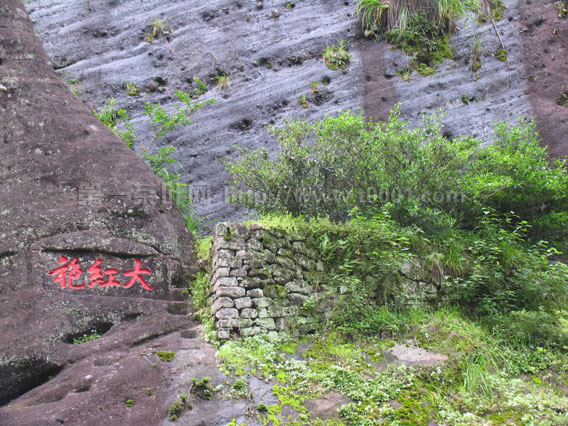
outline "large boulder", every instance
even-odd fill
[[[0,372],[0,406],[7,404],[34,388],[64,376],[68,387],[54,386],[59,396],[52,401],[65,399],[68,392],[82,392],[81,380],[98,380],[90,373],[98,366],[111,365],[110,352],[120,359],[134,346],[187,325],[187,317],[168,313],[178,313],[169,301],[177,299],[192,272],[193,258],[192,238],[167,191],[145,163],[114,134],[97,120],[56,75],[20,0],[2,0],[0,7]],[[15,424],[28,406],[20,404],[14,409],[0,407],[0,424]],[[139,365],[129,361],[122,372],[99,379],[116,382],[134,380]],[[74,338],[95,333],[103,336],[95,342],[73,345]],[[52,424],[46,417],[37,424]],[[73,376],[74,367],[82,379]],[[143,360],[137,364],[150,365]]]

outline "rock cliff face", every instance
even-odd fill
[[[361,108],[375,119],[385,119],[390,109],[400,100],[403,116],[416,124],[423,112],[445,111],[446,136],[471,135],[491,142],[493,122],[535,114],[546,142],[557,156],[568,152],[568,123],[566,109],[555,103],[566,83],[568,20],[556,17],[554,1],[507,0],[503,19],[495,24],[509,55],[505,63],[494,56],[501,43],[491,23],[480,24],[471,17],[459,23],[460,31],[450,38],[454,58],[438,66],[435,75],[423,76],[414,72],[406,82],[395,73],[408,66],[409,58],[383,42],[375,43],[362,37],[358,19],[353,15],[356,1],[245,1],[223,0],[147,1],[31,0],[27,7],[39,36],[43,41],[57,71],[72,84],[83,100],[99,106],[112,96],[131,112],[143,144],[149,131],[142,117],[144,101],[172,104],[174,90],[195,87],[193,77],[199,77],[210,85],[209,97],[215,97],[218,102],[194,115],[196,125],[175,132],[165,142],[179,148],[176,155],[185,168],[185,180],[193,186],[196,204],[200,212],[211,219],[232,219],[242,217],[224,200],[226,176],[219,160],[235,155],[234,146],[277,148],[264,127],[268,124],[280,124],[286,116],[318,119],[341,110]],[[328,70],[321,59],[324,47],[344,38],[354,57],[345,71]],[[473,74],[469,61],[474,34],[482,45],[481,68]],[[149,43],[145,39],[154,19],[161,19],[170,33]],[[230,75],[230,86],[224,89],[216,87],[216,75]],[[140,96],[128,96],[126,82],[135,83],[141,90]],[[320,94],[313,94],[309,83],[319,81]],[[308,107],[304,108],[297,99],[306,94]]]
[[[194,262],[191,236],[165,189],[147,166],[110,131],[98,122],[84,105],[69,92],[50,66],[48,58],[21,3],[15,0],[4,0],[0,7],[0,333],[0,405],[4,405],[33,389],[32,396],[28,394],[0,410],[0,424],[54,424],[57,418],[73,419],[72,395],[94,387],[93,399],[104,398],[109,383],[126,384],[130,380],[156,381],[155,372],[134,374],[141,365],[134,344],[187,326],[187,318],[173,315],[168,300],[176,298],[186,284]],[[74,339],[93,334],[104,335],[89,348],[73,345]],[[112,365],[119,358],[130,359],[118,373]],[[57,408],[30,409],[41,401],[55,404]]]

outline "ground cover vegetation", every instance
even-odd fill
[[[226,163],[234,191],[233,202],[260,211],[263,227],[301,233],[320,254],[327,267],[320,284],[327,289],[303,302],[303,312],[313,311],[317,322],[313,335],[306,337],[302,328],[293,325],[288,334],[262,336],[218,344],[225,372],[236,379],[252,375],[272,381],[279,404],[259,407],[251,415],[265,424],[356,425],[425,425],[432,420],[441,425],[568,425],[567,379],[568,320],[567,304],[568,270],[561,252],[566,242],[568,176],[565,159],[552,160],[541,145],[533,122],[496,123],[494,144],[487,146],[467,136],[449,140],[442,135],[441,115],[426,115],[420,127],[411,128],[395,107],[386,123],[367,122],[362,115],[345,112],[318,122],[290,121],[270,131],[280,145],[280,152],[272,155],[266,151],[241,149],[241,158]],[[416,345],[447,355],[448,361],[439,367],[406,367],[385,362],[385,351],[396,342]],[[423,305],[403,305],[396,302],[410,279],[434,285],[437,295]],[[309,401],[334,393],[346,398],[334,417],[319,418],[309,413]],[[413,267],[421,272],[408,276]],[[203,313],[208,303],[202,296]]]

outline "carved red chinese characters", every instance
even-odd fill
[[[146,290],[152,291],[154,290],[143,277],[143,275],[151,275],[151,269],[141,267],[143,262],[139,259],[134,259],[134,268],[123,273],[125,277],[130,278],[128,282],[124,284],[117,280],[116,276],[119,274],[119,270],[115,268],[107,268],[103,270],[102,265],[102,259],[97,259],[87,270],[88,282],[76,283],[82,275],[81,264],[78,258],[74,258],[70,260],[65,256],[61,256],[58,262],[60,266],[51,270],[48,274],[53,277],[54,283],[59,284],[62,289],[79,289],[92,288],[98,286],[102,287],[113,286],[127,288],[131,288],[137,281]]]

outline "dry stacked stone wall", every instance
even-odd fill
[[[293,321],[297,324],[304,325],[312,320],[308,316],[303,317],[300,308],[308,297],[316,291],[318,279],[324,271],[324,265],[317,251],[309,247],[303,236],[278,230],[265,229],[259,224],[246,225],[230,223],[218,223],[214,231],[211,276],[211,308],[219,339],[227,339],[234,335],[247,336],[284,330]]]

